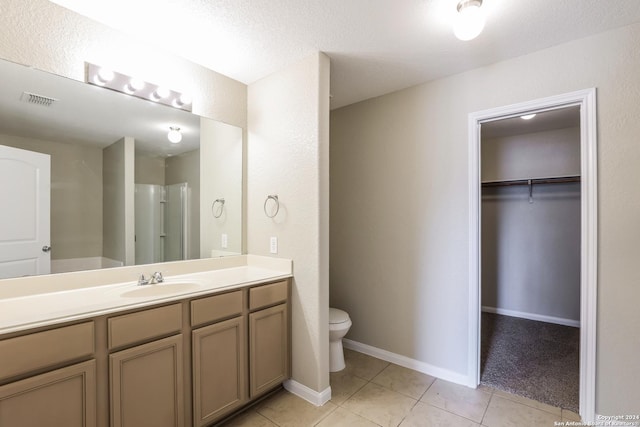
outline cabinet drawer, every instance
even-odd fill
[[[83,323],[12,338],[0,341],[0,379],[8,378],[40,369],[91,356],[95,352],[94,322]]]
[[[109,349],[117,348],[176,333],[181,331],[182,323],[182,308],[180,303],[168,306],[152,309],[115,317],[108,319],[108,343]]]
[[[191,325],[196,326],[241,314],[243,305],[242,302],[242,290],[238,291],[217,295],[195,300],[191,302]]]
[[[249,298],[250,310],[254,310],[286,301],[288,298],[288,283],[285,281],[256,287],[249,289]]]
[[[56,426],[73,427],[96,427],[96,364],[95,360],[84,362],[48,372],[5,385],[0,387],[0,425],[8,427],[52,427]]]

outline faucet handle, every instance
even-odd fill
[[[152,281],[156,283],[160,283],[164,281],[164,280],[163,276],[161,272],[157,271],[158,272],[154,272],[152,276]]]
[[[143,273],[139,277],[138,281],[138,285],[145,285],[149,284],[149,279],[146,279]]]

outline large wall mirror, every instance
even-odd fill
[[[0,237],[0,278],[104,268],[129,265],[240,254],[242,250],[243,129],[149,101],[9,62],[0,60]],[[178,143],[171,143],[167,138],[170,127],[179,127],[183,139]],[[45,165],[40,168],[38,161],[48,163],[49,177]]]

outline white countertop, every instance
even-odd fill
[[[0,335],[32,328],[57,324],[137,308],[194,297],[214,292],[238,288],[269,281],[284,279],[292,276],[291,268],[286,269],[286,260],[279,260],[271,265],[260,256],[258,261],[250,259],[246,265],[170,276],[166,276],[164,282],[160,284],[138,286],[136,281],[91,285],[67,289],[63,286],[43,292],[0,298]]]

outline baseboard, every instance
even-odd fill
[[[438,367],[394,353],[345,338],[343,341],[343,345],[345,348],[360,352],[386,361],[392,363],[447,381],[463,385],[468,386],[468,378],[466,374],[462,374]]]
[[[576,320],[536,314],[512,310],[498,308],[486,306],[482,306],[482,311],[485,312],[492,313],[531,320],[557,324],[567,326],[576,327],[580,328],[580,321]]]
[[[284,382],[283,385],[286,390],[307,401],[317,406],[322,406],[326,403],[331,399],[331,389],[332,388],[328,387],[320,393],[294,380],[290,379]]]

